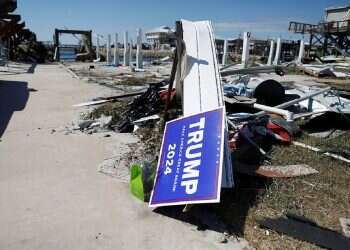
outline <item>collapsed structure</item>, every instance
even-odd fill
[[[90,29],[89,31],[81,30],[55,29],[54,39],[54,43],[55,55],[54,57],[56,61],[60,61],[61,57],[61,53],[65,50],[69,49],[69,47],[62,46],[60,42],[60,35],[65,34],[77,35],[81,35],[82,37],[81,41],[82,39],[83,46],[82,51],[78,51],[78,53],[73,52],[76,54],[77,60],[85,61],[86,60],[92,60],[94,56],[94,53],[92,47],[92,32]]]
[[[151,84],[147,90],[108,98],[102,98],[78,106],[116,102],[122,98],[136,96],[133,100],[127,102],[126,107],[115,122],[107,125],[120,132],[129,132],[149,129],[144,146],[151,142],[161,145],[160,154],[157,147],[147,148],[152,164],[147,163],[131,166],[130,191],[143,201],[149,201],[150,207],[186,205],[184,211],[188,211],[193,204],[220,203],[220,189],[230,189],[236,185],[237,175],[242,174],[270,178],[289,178],[298,176],[320,174],[313,167],[295,162],[291,165],[277,166],[270,165],[270,160],[274,158],[272,148],[276,145],[293,146],[309,150],[348,164],[350,155],[346,153],[340,155],[302,142],[298,139],[304,128],[303,123],[309,123],[330,116],[344,123],[349,130],[350,102],[348,92],[316,84],[316,78],[308,79],[307,85],[296,77],[291,82],[282,78],[294,69],[319,77],[327,76],[327,82],[337,77],[344,80],[350,77],[348,58],[344,57],[341,63],[323,63],[317,60],[314,65],[304,64],[306,57],[305,50],[307,46],[302,39],[298,44],[298,48],[291,62],[287,62],[282,56],[284,49],[282,39],[270,40],[268,44],[268,59],[257,63],[252,56],[251,35],[248,31],[244,33],[239,63],[230,61],[228,55],[228,40],[223,43],[223,56],[218,61],[215,38],[209,21],[194,22],[183,20],[176,22],[176,30],[173,36],[177,45],[171,62],[170,58],[159,62],[172,66],[170,79]],[[128,37],[125,33],[125,48],[128,48]],[[102,124],[102,117],[94,123]],[[130,66],[130,62],[124,61],[124,66]],[[127,56],[129,51],[125,49],[123,54]],[[155,159],[159,160],[155,171]],[[166,123],[163,132],[163,119]],[[163,142],[159,140],[163,134]]]
[[[150,87],[145,93],[131,93],[138,96],[124,114],[128,114],[126,118],[117,122],[115,128],[123,132],[129,132],[145,124],[159,120],[164,101],[164,118],[172,128],[165,129],[162,149],[160,154],[155,185],[155,194],[151,200],[151,206],[216,202],[220,201],[217,190],[233,187],[233,171],[249,172],[255,166],[254,173],[265,173],[258,165],[268,157],[268,148],[275,142],[290,144],[299,130],[294,122],[303,119],[311,120],[330,113],[346,116],[350,113],[350,100],[339,95],[337,91],[317,86],[306,86],[296,83],[290,86],[285,86],[269,77],[276,73],[282,77],[288,70],[289,64],[281,63],[282,43],[281,38],[271,44],[269,56],[268,65],[253,66],[250,56],[250,33],[244,33],[241,63],[224,65],[226,59],[222,57],[222,64],[218,63],[214,35],[209,21],[193,22],[183,20],[176,23],[176,48],[169,82],[164,81]],[[222,124],[219,115],[210,131],[206,126],[199,126],[202,131],[192,132],[188,119],[195,123],[207,118],[208,112],[220,113],[222,108]],[[304,47],[300,46],[299,53],[293,64],[302,67],[307,67],[299,63],[303,58]],[[209,184],[211,193],[191,192]],[[199,177],[198,179],[181,182],[181,174],[186,172],[186,176]],[[98,100],[93,104],[99,104],[119,99],[120,97]],[[223,140],[204,140],[209,133]],[[216,154],[207,148],[214,142],[218,150]],[[210,163],[211,159],[202,158],[208,154],[217,161]],[[207,176],[205,172],[214,169],[218,169]],[[268,175],[278,175],[279,170],[275,170]],[[182,193],[176,196],[179,190],[187,190],[186,194]],[[279,115],[279,120],[268,114]],[[169,113],[174,113],[170,119]],[[185,138],[190,138],[187,144]],[[225,131],[221,135],[218,131]],[[187,161],[193,157],[193,161]],[[187,159],[182,157],[191,156]]]
[[[307,87],[295,84],[292,89],[286,89],[279,83],[273,80],[264,80],[249,76],[252,74],[279,69],[275,66],[269,67],[264,66],[251,68],[249,62],[249,33],[245,33],[243,44],[242,65],[229,65],[220,69],[217,60],[214,38],[210,22],[191,22],[183,20],[177,23],[176,29],[177,45],[171,80],[168,90],[168,101],[171,98],[170,94],[175,87],[177,101],[182,103],[182,111],[184,117],[198,116],[202,113],[220,107],[225,107],[226,130],[232,136],[224,135],[223,148],[223,169],[220,187],[229,188],[233,186],[233,176],[232,167],[243,164],[259,164],[262,158],[267,157],[266,146],[271,138],[289,144],[296,133],[289,129],[294,126],[294,121],[299,119],[308,117],[312,119],[329,112],[333,112],[342,115],[350,115],[350,100],[340,97],[338,93],[327,88]],[[201,203],[196,199],[196,194],[190,193],[185,197],[180,193],[174,201],[174,194],[170,194],[166,197],[158,196],[158,189],[166,190],[168,185],[172,187],[175,182],[161,174],[165,161],[162,155],[167,146],[163,144],[162,148],[155,182],[154,193],[151,197],[150,206],[158,206],[176,204],[186,204]],[[276,53],[274,60],[275,65],[280,63],[281,39],[278,39]],[[281,115],[286,121],[282,123],[264,115],[266,112]],[[243,109],[262,110],[256,113],[239,113],[232,111],[239,106]],[[198,179],[195,185],[211,185],[209,179]],[[200,163],[199,169],[204,172],[214,166],[204,163]],[[247,146],[256,151],[254,160],[251,154],[242,149]],[[183,163],[175,157],[179,162],[177,172],[185,171]],[[264,136],[266,140],[255,142],[257,135]],[[175,138],[181,137],[180,132],[173,130]],[[165,134],[164,139],[167,143],[170,139]],[[231,162],[231,151],[235,156]],[[211,202],[205,199],[201,202]],[[298,56],[303,57],[301,51]],[[232,71],[230,67],[236,67]],[[241,75],[238,79],[235,75]],[[202,149],[196,152],[200,154]],[[181,118],[178,123],[182,122]],[[305,49],[301,46],[301,50]]]
[[[151,43],[154,49],[160,49],[163,47],[170,47],[175,45],[175,37],[173,36],[174,32],[175,31],[171,28],[167,26],[163,26],[155,28],[154,28],[150,30],[146,31],[145,35],[148,42]]]
[[[324,21],[317,24],[310,24],[292,21],[289,25],[289,31],[293,32],[297,34],[305,34],[309,35],[309,47],[308,52],[310,55],[311,51],[319,50],[318,49],[322,51],[323,56],[330,55],[334,55],[334,51],[344,56],[349,56],[350,50],[350,6],[343,6],[345,7],[328,8],[325,10],[325,14]]]

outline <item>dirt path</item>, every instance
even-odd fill
[[[48,249],[93,249],[230,249],[239,245],[233,243],[221,244],[217,241],[218,234],[210,232],[198,232],[195,227],[163,216],[153,212],[144,204],[136,200],[129,194],[128,185],[110,177],[98,173],[97,166],[106,158],[111,157],[111,145],[121,154],[127,149],[126,143],[136,140],[130,135],[120,134],[107,138],[97,135],[66,135],[58,130],[69,122],[78,114],[71,105],[112,91],[103,87],[84,83],[72,78],[64,69],[57,65],[38,65],[33,74],[10,74],[0,73],[0,202],[0,249],[31,249],[35,250]]]

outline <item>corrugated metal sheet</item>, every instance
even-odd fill
[[[183,38],[186,48],[186,71],[182,86],[177,86],[177,92],[182,92],[183,104],[183,112],[185,116],[187,116],[225,106],[224,105],[223,92],[217,59],[215,43],[211,22],[207,21],[192,22],[184,20],[181,20],[183,29]],[[224,163],[222,183],[222,187],[229,188],[233,186],[233,181],[232,166],[230,154],[227,144],[227,140],[225,140]]]

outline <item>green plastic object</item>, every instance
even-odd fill
[[[139,199],[145,202],[148,202],[153,188],[155,173],[155,169],[150,162],[145,161],[141,164],[133,164],[130,169],[131,173],[130,186],[130,190],[133,195]]]
[[[136,164],[133,164],[131,168],[131,172],[130,189],[131,193],[136,197],[142,201],[145,201],[145,197],[143,184],[142,177],[142,168],[140,165]]]

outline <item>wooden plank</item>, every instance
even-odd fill
[[[145,91],[141,91],[143,92],[138,92],[130,93],[119,95],[108,97],[104,97],[96,98],[95,100],[87,102],[76,104],[72,106],[74,107],[82,107],[96,105],[103,104],[108,102],[112,102],[116,101],[121,98],[131,97],[141,95],[145,93]]]
[[[257,166],[244,164],[237,162],[235,162],[235,171],[245,174],[249,175],[266,177],[269,178],[289,178],[310,175],[319,173],[318,172],[318,171],[305,164],[290,165],[280,166],[269,166],[265,165],[261,166]]]
[[[350,240],[344,236],[334,231],[324,228],[318,226],[313,223],[303,222],[300,220],[290,219],[284,218],[280,218],[272,219],[268,218],[258,222],[262,227],[268,228],[278,232],[295,238],[301,240],[326,248],[331,249],[350,249]]]

